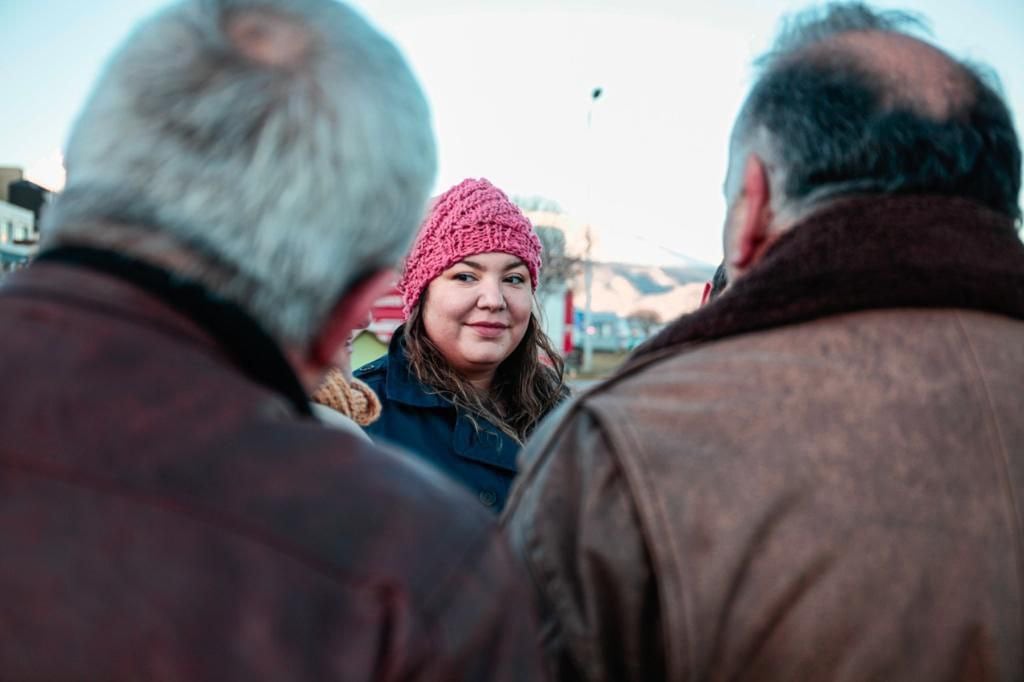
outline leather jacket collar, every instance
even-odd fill
[[[197,282],[188,280],[158,267],[117,252],[82,246],[63,246],[42,252],[36,260],[92,269],[129,282],[177,310],[215,339],[237,366],[254,381],[284,396],[300,415],[312,417],[309,399],[297,376],[278,345],[253,318],[236,305],[221,298]]]

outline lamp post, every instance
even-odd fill
[[[594,164],[594,148],[592,130],[592,114],[597,101],[601,96],[603,91],[601,87],[596,87],[592,90],[587,112],[587,141],[588,152],[587,187],[587,219],[585,234],[584,282],[585,292],[584,301],[582,371],[591,372],[593,363],[592,310],[592,293],[593,275],[592,244],[593,240],[591,227],[593,210],[592,191],[592,176]]]

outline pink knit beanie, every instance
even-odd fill
[[[495,252],[511,254],[520,258],[529,270],[532,288],[536,290],[541,262],[541,243],[530,222],[505,194],[485,179],[467,179],[441,195],[433,204],[408,257],[398,286],[403,298],[406,319],[428,284],[452,265],[471,255]]]

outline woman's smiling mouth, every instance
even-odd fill
[[[508,324],[497,322],[474,322],[466,324],[479,335],[486,338],[495,338],[500,336],[509,328]]]

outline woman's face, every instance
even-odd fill
[[[470,256],[450,267],[431,282],[426,289],[422,318],[427,335],[453,367],[470,381],[481,386],[488,386],[495,370],[515,349],[523,338],[530,319],[532,304],[532,291],[529,270],[518,257],[503,253],[484,253]]]

